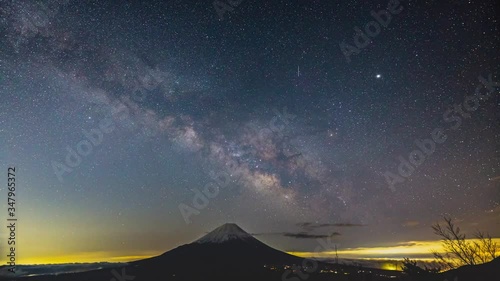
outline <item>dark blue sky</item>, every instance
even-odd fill
[[[343,247],[372,246],[434,238],[429,225],[447,214],[461,221],[466,232],[480,228],[500,236],[499,213],[500,142],[498,82],[500,70],[498,14],[493,1],[467,1],[448,3],[432,1],[242,1],[220,17],[211,1],[50,1],[35,3],[28,1],[1,1],[0,78],[0,132],[2,169],[14,164],[19,170],[19,210],[27,230],[19,234],[30,248],[25,255],[33,259],[75,253],[104,251],[103,257],[141,255],[166,250],[193,239],[224,222],[235,222],[252,233],[303,232],[310,234],[341,233],[337,238]],[[283,250],[311,251],[315,240],[262,235],[263,240]],[[323,227],[303,228],[303,222],[331,224]],[[374,14],[385,16],[383,24],[377,23]],[[51,238],[55,233],[62,234],[60,243]],[[416,141],[426,142],[426,148],[418,147]],[[408,175],[408,165],[418,166]],[[388,176],[399,182],[389,185]],[[42,238],[47,244],[34,245]],[[362,225],[349,227],[338,223]],[[397,170],[405,162],[402,173]]]

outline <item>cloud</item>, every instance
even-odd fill
[[[327,234],[313,234],[305,232],[276,232],[274,233],[256,233],[250,234],[254,236],[275,235],[281,235],[285,237],[289,237],[299,239],[312,239],[323,238],[327,238],[335,236],[339,236],[342,234],[338,232],[334,232],[329,235]]]
[[[304,232],[301,232],[297,233],[284,233],[283,236],[296,238],[301,239],[309,239],[324,238],[328,238],[333,236],[337,236],[341,235],[341,234],[337,232],[333,232],[331,235],[319,234],[311,234]]]
[[[297,226],[301,227],[305,230],[307,231],[311,231],[315,229],[329,227],[357,227],[366,226],[362,224],[346,223],[321,223],[323,224],[308,222],[301,222],[303,223],[298,223]]]
[[[345,223],[335,223],[333,224],[322,224],[321,227],[331,226],[340,227],[355,227],[366,226],[362,224]]]
[[[405,246],[409,247],[411,246],[415,246],[419,245],[418,242],[414,241],[410,241],[408,242],[400,242],[396,244],[399,246]]]
[[[495,176],[497,177],[490,178],[490,181],[500,181],[500,176]]]

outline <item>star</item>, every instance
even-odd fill
[[[173,248],[224,222],[236,222],[255,231],[295,232],[297,223],[366,224],[355,236],[343,235],[345,246],[378,245],[436,238],[430,228],[413,233],[398,226],[412,220],[427,226],[439,220],[442,213],[464,218],[465,232],[486,229],[499,236],[500,226],[495,220],[500,211],[500,150],[500,128],[496,122],[499,100],[481,100],[475,112],[474,102],[463,96],[477,89],[484,95],[494,87],[500,72],[486,69],[500,41],[490,20],[495,1],[487,0],[478,5],[454,5],[452,25],[438,17],[448,9],[422,1],[379,7],[374,4],[353,5],[321,4],[321,14],[305,22],[302,7],[315,10],[317,5],[288,2],[284,11],[282,1],[269,1],[267,7],[253,6],[251,12],[235,9],[231,19],[218,22],[217,11],[154,0],[151,5],[114,6],[99,2],[78,4],[79,18],[57,1],[48,7],[26,1],[1,1],[8,15],[2,19],[3,46],[0,67],[0,158],[7,163],[18,163],[19,169],[26,169],[21,178],[32,191],[24,194],[23,202],[36,208],[26,209],[34,227],[48,216],[65,222],[49,226],[67,237],[85,221],[102,221],[96,229],[82,228],[79,238],[62,246],[61,255],[74,257],[74,251],[87,251],[85,240],[99,234],[104,246],[102,260],[114,260],[114,247],[125,241],[119,253],[147,255],[153,245],[157,251]],[[314,241],[288,238],[274,240],[280,249],[314,250]],[[27,259],[60,247],[56,241],[48,240],[24,254]],[[446,29],[446,45],[443,50],[441,34],[435,28]],[[267,15],[274,10],[272,21],[254,21]],[[463,112],[447,111],[460,101]],[[175,230],[187,235],[155,235]],[[135,246],[129,246],[138,237],[148,237],[151,242],[140,239]],[[106,44],[94,43],[92,38],[106,38]],[[140,223],[140,230],[127,222],[131,219]],[[118,29],[108,33],[108,22]],[[323,225],[316,234],[328,234]],[[26,233],[28,239],[37,239],[36,234]],[[448,132],[461,124],[459,133]]]

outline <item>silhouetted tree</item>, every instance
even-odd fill
[[[438,223],[432,226],[435,234],[441,237],[442,245],[446,253],[433,252],[434,256],[437,260],[440,263],[451,269],[466,265],[474,265],[484,263],[493,260],[496,256],[496,252],[498,248],[497,243],[493,241],[489,234],[478,231],[475,234],[475,240],[467,240],[466,235],[461,233],[459,227],[454,225],[450,217],[445,216],[444,219],[445,223],[442,225]]]
[[[417,265],[417,261],[413,260],[411,260],[408,258],[404,258],[403,262],[402,263],[402,271],[408,275],[411,276],[419,276],[426,275],[435,274],[439,272],[441,268],[439,267],[432,268],[425,266],[423,268]]]

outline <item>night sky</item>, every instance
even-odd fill
[[[19,262],[32,263],[129,260],[154,255],[192,241],[225,222],[234,222],[272,247],[291,252],[312,252],[317,245],[316,236],[331,236],[342,249],[369,249],[375,247],[411,246],[410,241],[433,241],[437,239],[429,226],[446,214],[452,216],[467,234],[479,229],[500,237],[500,35],[497,1],[346,1],[300,0],[266,1],[75,1],[71,0],[29,1],[1,0],[0,5],[0,119],[1,199],[6,197],[7,167],[16,166]],[[6,200],[2,200],[1,220],[6,219]],[[427,250],[413,254],[429,254]]]

